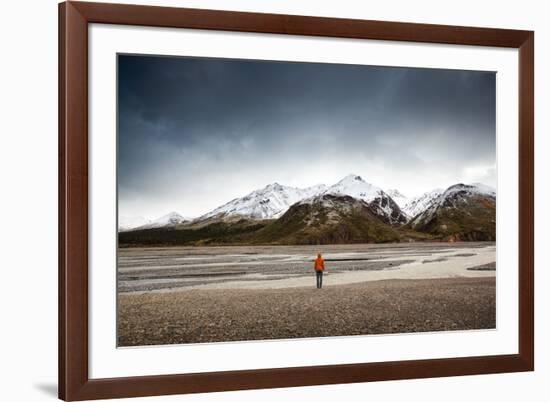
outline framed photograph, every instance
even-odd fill
[[[526,31],[97,3],[64,2],[59,7],[59,397],[65,401],[526,371],[534,370],[533,184],[534,32]]]

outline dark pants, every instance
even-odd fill
[[[323,271],[316,271],[316,284],[318,289],[322,288],[322,285]]]

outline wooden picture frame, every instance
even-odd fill
[[[80,400],[283,387],[510,372],[534,370],[534,146],[534,32],[527,31],[342,19],[113,4],[73,2],[59,4],[59,397],[64,400]],[[234,31],[347,38],[519,48],[519,235],[519,354],[506,355],[283,368],[101,379],[90,379],[88,372],[88,170],[88,26],[92,23]]]

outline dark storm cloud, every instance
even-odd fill
[[[153,214],[170,207],[194,215],[269,182],[277,181],[292,185],[306,185],[322,182],[329,183],[340,175],[355,172],[382,187],[401,187],[402,191],[428,190],[430,186],[440,186],[471,178],[494,180],[495,148],[495,73],[307,63],[273,62],[220,59],[129,56],[119,56],[118,86],[119,124],[118,138],[119,152],[118,172],[120,202],[132,214],[139,212]],[[416,185],[410,181],[416,176]]]

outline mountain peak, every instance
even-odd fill
[[[163,215],[159,220],[163,219],[167,219],[176,218],[184,219],[184,217],[182,215],[175,211],[172,211],[167,214]]]
[[[191,220],[191,218],[187,218],[183,216],[177,212],[173,211],[156,219],[152,220],[141,218],[135,218],[130,220],[123,217],[119,218],[119,231],[139,230],[166,227],[172,227],[178,224]]]
[[[496,190],[492,187],[488,185],[482,183],[476,182],[477,183],[472,183],[471,186],[475,187],[478,192],[491,195],[496,195]]]
[[[388,189],[384,191],[393,198],[407,198],[406,196],[397,189]]]
[[[354,182],[354,181],[366,183],[361,176],[354,174],[348,174],[342,179],[337,183]]]
[[[367,202],[371,207],[375,209],[377,214],[392,223],[402,223],[406,222],[407,218],[401,211],[398,204],[380,188],[367,182],[359,175],[351,174],[345,177],[322,193],[338,196],[349,196]]]
[[[479,194],[492,196],[496,196],[496,192],[495,189],[489,186],[482,183],[474,183],[470,184],[458,183],[451,186],[445,190],[444,194],[451,195],[456,192],[463,191]]]
[[[280,189],[281,188],[286,187],[282,185],[277,182],[274,182],[266,186],[266,188]]]
[[[173,211],[160,217],[152,221],[149,225],[145,225],[145,226],[150,227],[159,227],[167,225],[175,225],[183,222],[187,220],[189,220],[177,212]]]
[[[363,180],[361,176],[353,174],[345,176],[345,177],[337,183],[327,189],[325,193],[337,195],[349,195],[356,198],[362,199],[369,202],[383,194],[383,191],[379,188]]]

